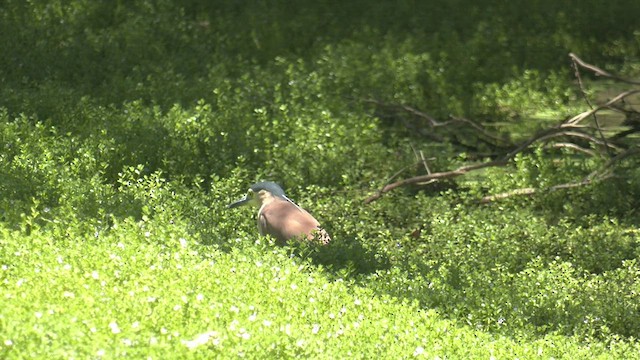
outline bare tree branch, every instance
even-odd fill
[[[559,143],[555,143],[551,144],[551,147],[558,148],[567,148],[572,149],[590,156],[594,156],[597,154],[596,153],[589,149],[580,146],[573,143],[565,142],[557,142]]]
[[[472,172],[492,167],[502,167],[507,165],[520,153],[528,149],[536,143],[545,142],[561,137],[579,139],[584,142],[598,146],[606,151],[611,157],[603,167],[595,171],[580,181],[557,185],[544,189],[526,188],[513,190],[499,194],[487,196],[480,199],[480,203],[487,203],[514,196],[531,195],[541,192],[554,191],[584,186],[611,176],[614,167],[626,158],[640,153],[640,145],[635,145],[626,149],[611,142],[615,135],[608,140],[604,134],[597,118],[597,112],[610,108],[617,108],[617,104],[630,96],[640,93],[640,89],[631,89],[623,92],[603,104],[595,106],[588,100],[579,72],[579,66],[592,71],[597,75],[640,86],[640,82],[621,78],[583,61],[574,54],[570,54],[582,93],[590,109],[566,120],[561,121],[553,127],[541,130],[513,148],[505,154],[492,160],[461,166],[454,170],[434,172],[427,167],[427,174],[407,178],[392,182],[394,178],[400,175],[406,168],[393,175],[380,190],[365,199],[365,203],[369,203],[378,199],[385,193],[404,186],[415,184],[421,185],[462,176]],[[387,107],[395,106],[413,115],[425,119],[431,128],[446,126],[457,123],[463,123],[478,131],[484,136],[496,140],[501,140],[486,131],[478,124],[470,120],[451,116],[448,121],[439,121],[428,114],[407,105],[391,105],[370,99],[366,101]],[[559,147],[570,148],[593,157],[597,153],[572,142],[564,142],[550,143],[549,147]],[[594,117],[595,125],[583,124],[583,120]],[[414,148],[418,161],[426,166],[423,153],[419,158]]]
[[[493,195],[483,197],[479,201],[480,204],[485,204],[512,197],[517,196],[522,196],[524,195],[529,196],[534,195],[538,193],[545,192],[552,192],[560,190],[567,189],[584,186],[589,184],[593,182],[593,180],[588,180],[584,180],[579,182],[573,183],[568,183],[552,186],[546,189],[526,188],[516,189],[511,191]]]
[[[570,54],[573,62],[573,66],[575,70],[575,75],[578,81],[580,91],[583,97],[583,98],[589,107],[592,111],[594,107],[588,97],[587,92],[584,87],[580,73],[580,70],[578,62],[579,59],[574,55]],[[592,115],[599,134],[605,145],[606,150],[611,157],[611,151],[607,145],[607,141],[602,131],[596,112],[595,111]]]
[[[493,195],[486,196],[480,199],[479,203],[484,204],[516,196],[529,196],[543,192],[553,192],[555,191],[579,187],[591,184],[597,181],[601,181],[612,176],[610,169],[623,160],[634,155],[640,154],[640,147],[632,147],[612,158],[599,169],[593,172],[580,181],[561,184],[542,189],[530,188],[532,187],[517,189]]]
[[[640,85],[639,81],[632,80],[616,76],[609,73],[605,71],[600,68],[593,65],[585,62],[576,55],[570,52],[569,56],[574,62],[578,64],[582,67],[593,71],[596,75],[605,77],[613,79],[622,82],[634,85]]]
[[[594,113],[603,109],[609,108],[614,104],[632,95],[640,93],[640,89],[632,89],[634,90],[629,90],[619,94],[615,97],[604,104],[596,107],[595,108],[577,115],[572,118],[565,121],[566,124],[575,124],[580,122]]]

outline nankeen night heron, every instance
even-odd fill
[[[227,206],[233,208],[243,205],[253,205],[259,207],[257,218],[258,229],[261,235],[270,235],[275,238],[279,244],[283,244],[292,239],[315,241],[327,245],[331,240],[329,234],[321,227],[319,223],[313,216],[290,200],[279,185],[273,182],[266,181],[251,185],[245,197]]]

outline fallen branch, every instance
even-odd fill
[[[568,125],[564,127],[555,127],[541,131],[536,135],[528,139],[500,159],[490,161],[481,163],[463,166],[451,171],[439,172],[403,179],[386,185],[376,193],[365,199],[365,203],[369,203],[378,199],[385,193],[400,187],[413,184],[436,181],[453,178],[478,170],[490,167],[502,167],[507,165],[519,153],[530,147],[533,144],[537,142],[560,136],[570,136],[579,137],[597,144],[602,144],[602,141],[587,134],[577,131],[575,126]]]
[[[610,170],[624,158],[640,153],[640,148],[636,146],[626,149],[611,142],[615,136],[607,140],[596,116],[597,112],[614,107],[629,96],[640,93],[640,89],[632,89],[619,94],[602,105],[594,106],[587,98],[578,69],[582,67],[602,76],[640,86],[640,82],[621,78],[611,74],[595,66],[585,62],[573,54],[569,54],[574,64],[581,90],[590,109],[561,122],[550,128],[541,130],[518,145],[504,155],[493,160],[462,166],[454,170],[435,172],[429,170],[427,174],[407,178],[391,182],[396,177],[400,175],[406,168],[393,175],[383,187],[366,199],[364,203],[369,203],[378,199],[385,193],[404,186],[416,184],[422,185],[465,175],[469,173],[492,167],[503,167],[511,163],[518,154],[529,149],[536,143],[545,142],[561,137],[568,138],[576,138],[596,146],[596,149],[603,149],[611,158],[600,170],[596,171],[580,181],[557,185],[544,189],[527,188],[517,189],[503,193],[484,197],[479,200],[482,204],[514,196],[531,195],[544,191],[554,191],[582,186],[602,180],[610,175]],[[465,123],[483,135],[494,140],[501,140],[485,131],[483,127],[470,120],[452,117],[446,121],[439,121],[428,114],[407,105],[395,105],[400,109],[426,120],[431,128],[442,127],[456,123]],[[597,152],[574,143],[565,141],[555,143],[550,146],[570,148],[593,157]],[[583,120],[594,116],[595,127],[583,124]],[[370,99],[366,101],[387,107],[392,106]],[[591,135],[596,131],[598,136]]]
[[[444,121],[439,121],[435,118],[427,113],[405,104],[389,104],[376,99],[368,98],[360,101],[377,105],[386,108],[397,108],[418,118],[425,120],[430,128],[434,129],[439,128],[452,127],[457,124],[464,124],[479,132],[486,137],[497,143],[504,142],[504,139],[486,130],[481,124],[466,118],[450,115],[448,120]],[[411,126],[407,126],[408,128],[412,128]]]
[[[540,193],[546,193],[579,187],[591,184],[597,181],[601,181],[612,176],[610,169],[615,165],[624,159],[637,154],[640,154],[640,147],[633,147],[617,155],[606,163],[599,169],[586,176],[582,181],[566,183],[553,186],[542,189],[530,188],[532,187],[517,189],[493,195],[486,196],[480,199],[478,203],[485,204],[516,196],[531,196]]]
[[[634,89],[621,93],[615,97],[604,104],[596,107],[590,110],[577,115],[570,119],[565,122],[567,124],[574,124],[579,123],[588,117],[601,110],[609,108],[614,104],[632,95],[640,93],[640,89]]]
[[[594,156],[597,154],[593,151],[580,146],[573,143],[563,142],[558,142],[560,143],[555,143],[551,145],[551,147],[558,148],[567,148],[586,154],[590,156]]]
[[[640,85],[640,82],[633,80],[620,77],[616,76],[605,71],[591,64],[585,62],[576,55],[572,53],[569,53],[569,57],[576,63],[582,67],[590,70],[594,72],[597,76],[601,76],[613,79],[622,82],[634,85]]]
[[[481,204],[485,204],[508,198],[515,196],[521,196],[525,195],[530,196],[534,195],[538,193],[547,193],[556,191],[584,186],[592,183],[594,181],[585,179],[579,182],[561,184],[542,189],[530,188],[526,188],[518,189],[494,195],[486,196],[480,199],[479,202]]]
[[[572,58],[575,71],[575,75],[578,81],[579,87],[584,100],[589,107],[592,111],[594,107],[589,98],[583,84],[582,77],[580,74],[580,70],[578,61],[581,60],[571,53],[570,56]],[[593,113],[593,119],[600,137],[604,143],[606,150],[611,157],[611,151],[608,146],[606,138],[603,133],[600,123],[596,114],[598,113]],[[602,70],[601,69],[593,67],[598,70]]]
[[[425,175],[413,177],[394,182],[386,185],[376,193],[365,199],[365,203],[369,203],[378,199],[384,194],[397,188],[400,187],[412,184],[428,182],[432,182],[457,177],[473,171],[488,167],[503,166],[508,163],[497,159],[497,161],[491,161],[483,163],[465,166],[459,168],[451,171],[433,173]]]

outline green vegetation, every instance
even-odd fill
[[[640,358],[640,222],[640,169],[637,156],[618,162],[614,176],[584,186],[552,192],[543,189],[584,177],[607,164],[606,153],[585,142],[596,155],[579,157],[568,149],[552,151],[540,145],[517,155],[511,165],[421,187],[404,187],[367,204],[363,201],[403,167],[402,177],[425,173],[424,166],[412,166],[422,151],[434,171],[446,171],[505,149],[542,128],[585,110],[567,55],[571,51],[598,66],[630,76],[640,74],[638,13],[640,1],[583,1],[577,8],[552,0],[529,2],[468,1],[230,2],[147,0],[129,2],[6,0],[0,8],[0,359],[169,358],[510,358]],[[280,183],[292,199],[313,212],[335,239],[327,248],[303,244],[279,247],[256,233],[253,210],[228,211],[225,207],[252,183],[265,178]],[[463,126],[434,130],[408,106],[443,122],[451,116],[475,120],[500,137],[503,149],[477,140],[477,131]],[[477,204],[481,197],[524,188],[543,190],[532,197],[511,197],[491,204]]]

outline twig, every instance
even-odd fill
[[[585,62],[576,55],[574,53],[570,53],[569,56],[573,61],[581,66],[594,72],[597,76],[601,76],[609,78],[630,84],[636,85],[640,85],[640,82],[616,76],[605,71],[600,68],[593,65]]]
[[[629,90],[621,93],[612,99],[608,101],[604,104],[596,107],[595,108],[577,115],[569,119],[564,122],[566,124],[576,124],[580,122],[594,113],[603,109],[609,108],[611,105],[616,103],[630,96],[635,94],[640,93],[640,89],[632,89],[634,90]]]
[[[581,152],[590,156],[595,156],[594,152],[590,150],[577,145],[573,143],[565,142],[561,142],[559,143],[554,143],[550,146],[556,148],[567,148],[575,150],[579,152]]]
[[[486,196],[480,199],[478,203],[485,204],[512,197],[526,195],[530,196],[542,192],[551,192],[559,190],[568,189],[588,185],[598,181],[604,180],[610,177],[611,173],[610,169],[616,164],[629,157],[640,153],[640,147],[633,147],[619,154],[608,161],[599,169],[589,174],[582,180],[578,182],[573,182],[556,185],[544,189],[526,188],[517,189],[493,195]]]
[[[521,196],[526,195],[531,196],[541,192],[552,192],[560,190],[567,189],[584,186],[589,184],[594,181],[590,179],[584,179],[583,181],[577,182],[566,183],[553,186],[544,189],[526,188],[517,189],[510,191],[498,194],[486,196],[480,199],[479,202],[481,204],[485,204],[508,198],[515,196]]]
[[[606,173],[610,172],[610,169],[615,165],[628,157],[638,154],[640,154],[640,146],[635,146],[630,148],[610,159],[599,169],[593,172],[586,177],[590,179],[595,178],[602,178]]]
[[[481,132],[486,137],[498,142],[503,142],[504,140],[488,131],[481,125],[469,119],[449,115],[449,120],[445,121],[439,121],[432,116],[411,106],[404,104],[388,104],[378,100],[369,98],[370,99],[363,99],[362,101],[386,107],[398,107],[406,112],[425,120],[426,120],[431,128],[444,127],[459,123],[464,123]]]
[[[437,172],[425,175],[417,176],[401,180],[393,183],[389,183],[386,185],[376,193],[368,197],[364,202],[367,204],[380,198],[383,194],[402,186],[419,183],[424,183],[429,182],[429,183],[440,180],[452,178],[463,175],[469,172],[475,171],[483,168],[499,166],[503,166],[507,164],[507,162],[500,160],[496,160],[488,162],[464,166],[451,171]]]
[[[578,81],[579,86],[581,94],[582,94],[583,98],[592,111],[594,107],[589,99],[586,91],[584,87],[580,73],[580,70],[578,62],[579,59],[574,55],[570,54],[575,71],[575,75]],[[599,134],[603,141],[607,152],[611,157],[611,151],[607,145],[607,140],[603,133],[597,116],[597,112],[593,112],[592,115],[595,124]]]

